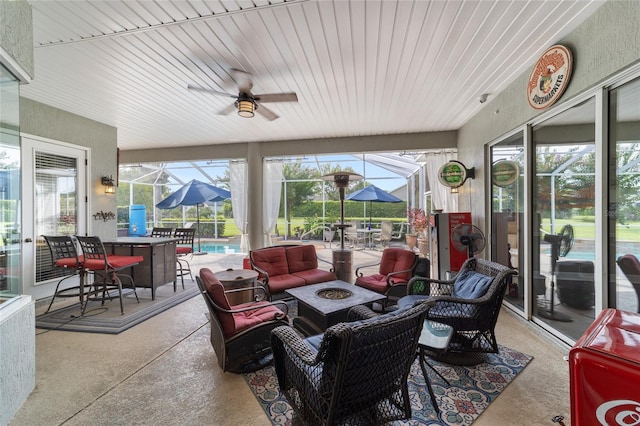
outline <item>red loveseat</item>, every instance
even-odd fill
[[[260,274],[259,278],[267,290],[270,299],[275,295],[280,295],[287,289],[329,281],[337,280],[332,264],[321,259],[320,260],[327,263],[330,267],[329,272],[318,268],[318,258],[314,245],[288,245],[286,246],[275,246],[262,248],[250,251],[249,255],[252,268]]]

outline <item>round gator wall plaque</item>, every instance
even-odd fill
[[[528,101],[531,107],[539,110],[547,108],[556,102],[562,95],[569,83],[572,69],[572,59],[571,52],[565,46],[559,45],[554,45],[545,51],[534,66],[528,81],[527,88],[527,93]]]

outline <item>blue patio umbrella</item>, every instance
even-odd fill
[[[163,200],[156,204],[156,207],[160,209],[171,209],[180,206],[196,206],[198,242],[198,253],[202,253],[200,249],[200,236],[199,225],[200,221],[199,212],[199,206],[209,201],[212,202],[225,200],[231,197],[230,191],[218,187],[204,182],[199,181],[194,179],[189,182]]]
[[[402,200],[396,196],[385,191],[379,188],[374,185],[369,186],[361,189],[347,195],[346,198],[347,200],[358,201],[369,201],[370,203],[369,214],[370,212],[369,225],[369,229],[371,225],[371,217],[372,209],[371,202],[388,202],[395,203],[402,202]]]

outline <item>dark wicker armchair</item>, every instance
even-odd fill
[[[465,261],[455,279],[446,281],[419,277],[411,278],[407,288],[407,295],[397,303],[400,308],[411,306],[416,302],[428,299],[433,300],[435,304],[429,311],[427,318],[454,327],[455,333],[449,348],[449,352],[498,353],[498,346],[495,334],[495,327],[501,307],[507,284],[516,271],[503,265],[482,259],[470,258]]]
[[[378,425],[394,420],[411,418],[411,410],[407,382],[411,366],[416,356],[417,343],[429,304],[424,302],[406,310],[379,315],[362,305],[349,310],[348,319],[355,322],[340,323],[327,329],[324,334],[303,339],[290,327],[278,327],[272,333],[271,341],[276,371],[280,388],[293,408],[295,419],[311,425],[355,424],[366,425]]]
[[[211,334],[210,340],[216,354],[220,367],[225,371],[236,373],[242,373],[256,370],[263,367],[271,362],[270,333],[274,328],[288,324],[288,306],[282,301],[272,303],[262,300],[236,305],[230,305],[226,294],[233,292],[242,292],[251,291],[257,299],[266,295],[263,287],[259,286],[225,291],[222,285],[209,268],[202,268],[196,281],[209,310]]]

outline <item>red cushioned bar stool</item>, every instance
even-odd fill
[[[177,270],[176,275],[180,277],[183,289],[184,289],[184,276],[188,274],[193,281],[193,277],[189,263],[186,259],[186,256],[193,254],[194,248],[195,228],[176,228],[173,236],[176,240]],[[174,292],[176,284],[174,281]]]
[[[49,312],[54,302],[56,297],[78,297],[83,311],[85,302],[84,282],[82,274],[82,257],[78,255],[73,239],[69,236],[42,236],[47,244],[51,254],[52,262],[52,273],[56,275],[56,271],[61,271],[64,277],[58,281],[53,295],[49,305],[45,313]],[[60,289],[61,284],[66,280],[77,275],[80,275],[79,285]]]
[[[121,275],[127,277],[137,301],[139,302],[133,279],[130,275],[122,274],[122,271],[138,264],[144,260],[144,256],[129,256],[123,255],[107,254],[105,249],[99,237],[93,236],[76,236],[77,239],[82,249],[84,259],[83,264],[83,269],[94,273],[102,278],[101,284],[93,284],[102,286],[102,306],[106,297],[111,298],[107,290],[117,289],[120,302],[121,313],[124,314],[122,287]]]

